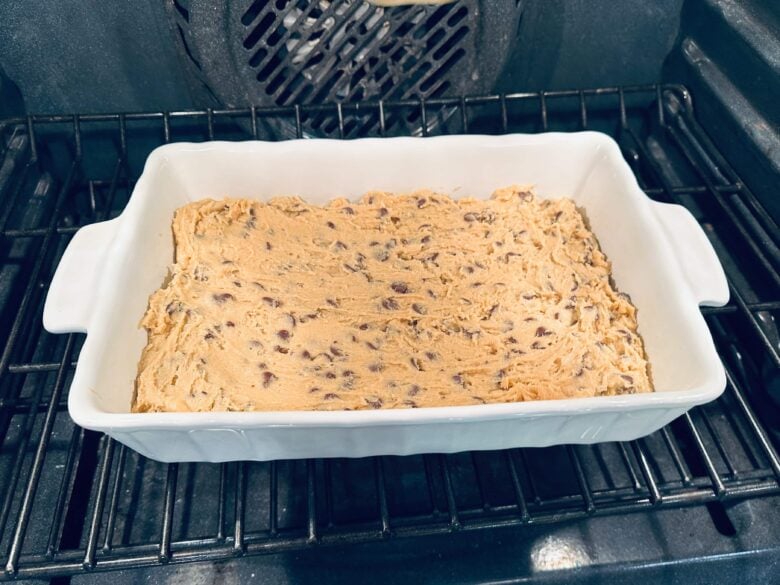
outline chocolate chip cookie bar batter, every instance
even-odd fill
[[[652,386],[632,302],[610,285],[610,265],[571,199],[539,200],[527,188],[511,187],[496,191],[490,200],[460,199],[425,191],[403,196],[373,191],[354,204],[339,198],[320,208],[295,197],[278,197],[266,203],[236,199],[196,201],[177,210],[173,224],[176,255],[170,280],[152,296],[142,323],[149,335],[139,366],[133,411],[339,410],[431,407],[651,392]]]

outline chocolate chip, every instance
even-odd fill
[[[336,300],[331,298],[327,298],[329,299],[326,299],[327,304],[333,307],[337,307],[336,308],[340,306],[340,303]]]
[[[436,264],[436,260],[439,256],[439,252],[436,252],[423,259],[426,262],[430,262]]]
[[[380,244],[379,242],[374,240],[374,241],[369,242],[369,246],[372,247],[379,246]]]
[[[419,303],[413,303],[412,306],[412,310],[417,313],[423,315],[427,313],[427,310],[424,305],[423,305]]]
[[[423,208],[427,202],[427,199],[425,198],[419,198],[417,201],[417,207],[419,208]]]
[[[384,370],[384,366],[382,364],[376,363],[371,363],[373,364],[369,364],[368,369],[372,372],[380,372]]]
[[[628,375],[621,375],[620,377],[624,380],[630,384],[633,384],[634,380],[632,376]]]
[[[408,285],[402,282],[395,282],[390,285],[392,290],[399,294],[406,294],[410,292]]]
[[[212,331],[208,331],[204,336],[204,339],[207,340],[214,339],[215,337],[215,336]]]
[[[366,323],[364,323],[359,326],[359,329],[364,331],[368,329],[369,327],[370,326]]]
[[[438,297],[432,289],[428,289],[427,292],[430,297],[435,299]]]
[[[563,213],[563,211],[559,211],[554,215],[553,220],[553,222],[557,222],[559,220]]]
[[[333,400],[340,399],[339,395],[335,393],[327,393],[322,397],[326,400]]]
[[[398,226],[398,225],[400,222],[400,218],[396,216],[392,216],[390,219],[394,226]]]
[[[272,244],[270,242],[266,241],[265,246],[267,251],[271,251],[273,248]]]
[[[418,408],[418,406],[416,402],[412,400],[404,400],[403,403],[404,405],[409,407],[412,408]]]
[[[522,297],[523,299],[528,300],[532,300],[538,297],[537,296],[536,294],[523,294]]]
[[[398,303],[394,299],[390,298],[387,298],[382,301],[382,307],[383,307],[388,310],[396,310],[400,307]]]
[[[437,360],[436,359],[437,355],[433,352],[428,351],[428,352],[425,353],[425,356],[431,361]]]
[[[316,393],[318,392],[322,390],[318,387],[312,387],[309,389],[309,393]]]
[[[333,245],[335,249],[339,249],[344,250],[348,248],[347,245],[340,241],[336,241]]]
[[[474,272],[474,268],[470,266],[466,266],[465,268],[464,266],[464,271],[469,274],[475,273]]]
[[[431,236],[427,235],[422,238],[421,239],[421,243],[426,244],[430,242],[431,240]]]
[[[331,221],[327,221],[329,222],[326,222],[327,227],[331,229],[336,229],[336,228],[335,224]]]
[[[389,214],[389,210],[387,208],[383,207],[378,210],[378,217],[382,218],[383,217],[387,216]]]
[[[208,276],[203,272],[204,268],[200,266],[196,266],[193,272],[193,276],[194,280],[201,282],[205,282],[209,280]]]
[[[461,374],[457,374],[452,376],[452,379],[454,383],[459,385],[464,386],[464,380]]]
[[[219,304],[223,304],[229,300],[233,300],[236,298],[232,294],[228,293],[215,293],[211,295],[215,302]]]
[[[395,248],[397,244],[397,240],[395,238],[391,238],[385,245],[386,250],[387,249],[391,249]]]
[[[278,379],[276,375],[269,371],[265,371],[262,373],[263,387],[268,388],[272,382]]]
[[[345,370],[342,372],[342,376],[345,377],[352,377],[354,374],[354,372],[350,370]]]
[[[358,268],[356,268],[346,263],[344,263],[343,266],[344,268],[353,273],[358,272]]]
[[[330,347],[330,351],[334,356],[339,357],[343,356],[343,352],[336,347],[335,345],[331,345]]]
[[[379,397],[374,396],[364,397],[365,402],[373,409],[378,409],[382,408],[383,400]]]
[[[343,207],[341,211],[342,213],[350,215],[354,215],[355,213],[354,209],[350,207]]]
[[[278,345],[274,347],[274,349],[275,351],[282,354],[287,354],[289,353],[289,349]]]
[[[532,349],[544,349],[544,345],[543,347],[539,342],[533,342],[531,346]]]
[[[277,336],[281,339],[284,340],[288,340],[290,336],[290,334],[288,330],[282,329],[277,332]]]
[[[413,357],[409,359],[411,364],[416,370],[420,371],[423,371],[422,362],[419,358],[415,357]]]
[[[284,304],[280,301],[271,297],[266,296],[261,298],[263,300],[265,304],[274,308],[278,308]]]
[[[517,339],[513,336],[511,336],[507,338],[506,341],[508,344],[516,344],[518,343]]]
[[[301,356],[305,359],[307,359],[312,360],[313,358],[311,354],[308,350],[304,350],[301,352]]]
[[[235,327],[235,323],[231,321],[226,321],[225,326],[231,328]]]
[[[541,337],[548,336],[553,334],[553,332],[549,330],[542,326],[541,326],[536,329],[535,334],[536,337]]]
[[[469,213],[464,214],[463,219],[464,221],[468,222],[472,222],[477,221],[478,217],[476,213],[471,212]]]
[[[366,342],[366,346],[370,349],[376,351],[380,348],[371,342]]]
[[[332,372],[328,372],[324,375],[328,379],[334,379],[336,378],[336,374]]]
[[[471,284],[472,289],[473,288],[477,288],[482,286],[485,284],[482,282],[475,282]]]

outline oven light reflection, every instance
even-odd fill
[[[586,566],[592,562],[581,543],[567,537],[555,536],[548,536],[535,544],[531,551],[531,564],[533,571],[546,571],[568,569]]]

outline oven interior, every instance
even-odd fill
[[[362,1],[261,0],[223,3],[172,0],[115,6],[87,2],[72,10],[36,2],[0,6],[0,280],[0,579],[90,583],[109,570],[119,583],[203,576],[240,580],[258,572],[271,582],[360,580],[369,572],[378,583],[421,579],[460,582],[513,578],[527,582],[613,582],[640,576],[648,582],[710,582],[724,578],[770,582],[780,544],[780,338],[775,320],[780,304],[780,248],[778,183],[780,12],[772,2],[681,1],[611,3],[461,0],[441,6],[377,8]],[[564,131],[598,130],[615,137],[648,197],[684,205],[697,217],[724,264],[732,292],[728,306],[702,309],[726,369],[729,387],[719,400],[696,409],[651,436],[634,442],[425,456],[213,464],[164,464],[149,460],[97,433],[74,426],[67,414],[68,387],[84,336],[47,334],[41,327],[42,304],[57,261],[78,227],[120,214],[152,148],[172,141],[228,140]]]

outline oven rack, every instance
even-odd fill
[[[780,416],[770,391],[780,377],[780,352],[774,317],[780,307],[780,229],[697,123],[690,94],[682,86],[654,85],[388,102],[160,112],[29,116],[0,120],[0,470],[0,580],[43,578],[201,560],[216,560],[295,549],[548,522],[706,503],[717,526],[731,531],[726,502],[780,493],[780,460],[776,451]],[[695,409],[649,437],[633,442],[449,455],[213,464],[163,464],[148,460],[102,435],[75,427],[67,415],[67,392],[83,335],[52,336],[41,329],[41,314],[47,286],[67,242],[80,226],[112,217],[122,211],[148,153],[159,144],[178,141],[273,139],[271,121],[293,124],[301,138],[306,119],[325,111],[336,114],[340,136],[417,125],[419,135],[594,130],[613,135],[650,198],[687,205],[714,243],[728,274],[732,299],[726,307],[703,309],[727,371],[728,389],[718,401]],[[401,116],[408,124],[391,124]]]

